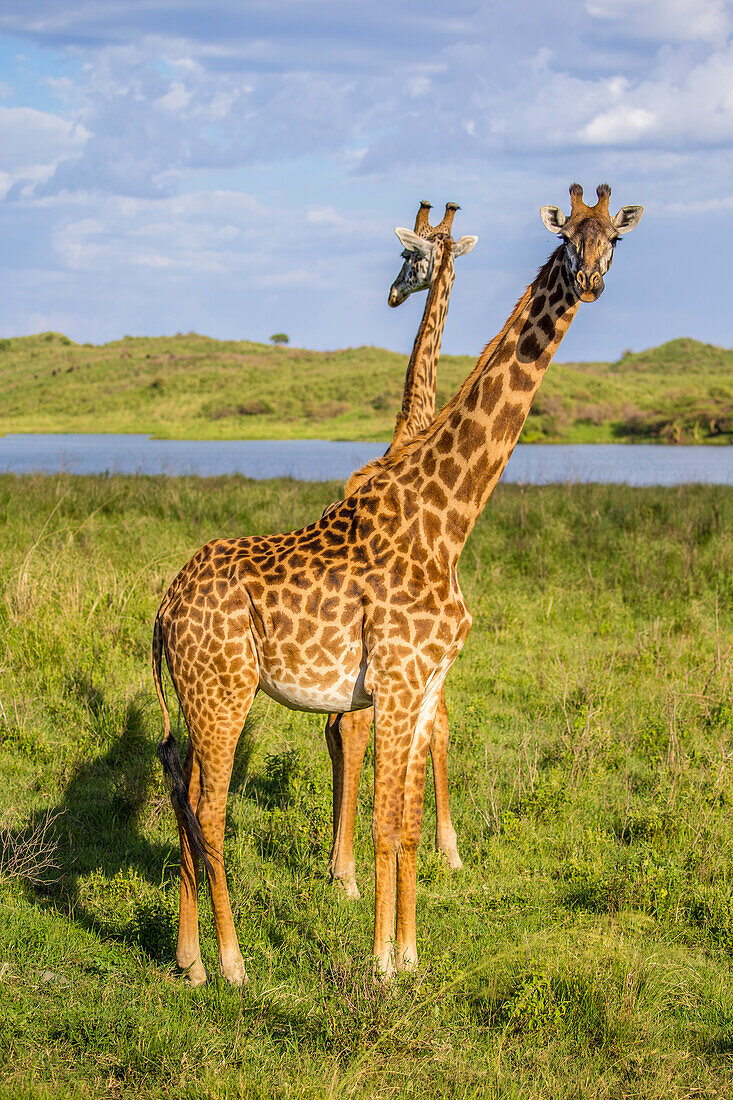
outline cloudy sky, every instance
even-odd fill
[[[568,206],[567,187],[576,178],[591,196],[601,180],[612,184],[612,208],[634,202],[646,206],[641,226],[620,246],[601,301],[582,308],[559,358],[610,358],[682,335],[733,345],[729,254],[733,223],[733,3],[715,0],[368,0],[4,0],[0,15],[0,235],[6,277],[0,301],[1,336],[56,329],[79,341],[101,342],[124,335],[187,332],[260,340],[283,330],[301,347],[332,348],[372,343],[408,351],[424,301],[388,310],[385,295],[400,263],[394,225],[411,225],[419,199],[462,204],[453,231],[479,234],[476,250],[459,261],[443,349],[478,354],[554,244],[537,213],[544,203]]]

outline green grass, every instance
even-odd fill
[[[321,352],[279,348],[243,341],[218,341],[193,334],[154,338],[126,338],[103,346],[79,345],[56,333],[0,341],[0,384],[4,396],[0,419],[0,432],[141,432],[160,437],[223,439],[300,438],[386,440],[392,437],[395,410],[401,399],[407,357],[372,347]],[[733,352],[682,338],[646,352],[625,355],[616,363],[554,363],[533,406],[522,436],[525,442],[599,442],[645,440],[664,442],[730,442],[733,435]],[[438,377],[438,408],[457,390],[475,362],[471,357],[442,356]]]
[[[499,487],[463,554],[462,584],[475,618],[470,640],[450,676],[452,807],[465,869],[452,877],[433,850],[434,806],[429,782],[418,875],[419,972],[383,990],[370,979],[374,889],[370,835],[371,757],[367,759],[357,822],[357,876],[364,899],[348,904],[326,883],[331,775],[320,717],[289,712],[261,696],[240,742],[229,801],[225,850],[237,928],[251,982],[241,993],[218,981],[191,992],[175,972],[177,834],[155,755],[161,725],[148,670],[151,621],[161,592],[189,554],[210,536],[287,529],[312,520],[340,487],[280,481],[0,476],[0,775],[0,1097],[320,1097],[673,1098],[730,1095],[733,1081],[733,713],[733,489],[706,487],[635,490],[616,486]],[[207,899],[202,916],[204,963],[216,972],[216,949]]]

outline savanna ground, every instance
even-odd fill
[[[33,336],[0,340],[0,432],[139,432],[167,438],[210,439],[291,439],[300,438],[390,440],[402,394],[406,357],[374,346],[324,352],[272,347],[247,341],[219,341],[192,333],[170,337],[129,337],[100,346],[75,344],[67,337],[51,332]],[[571,443],[647,441],[672,443],[733,442],[733,351],[680,338],[642,353],[624,352],[615,363],[555,363],[545,379],[525,425],[521,440]],[[437,407],[441,407],[456,391],[475,362],[473,358],[442,355],[438,374]]]
[[[465,869],[452,876],[433,850],[434,809],[429,780],[418,876],[419,972],[383,988],[371,979],[370,953],[374,891],[370,834],[371,762],[366,762],[357,827],[359,903],[346,903],[326,881],[330,831],[330,769],[320,718],[290,712],[260,696],[239,746],[229,802],[225,850],[236,922],[251,983],[241,992],[214,978],[207,987],[190,991],[174,971],[178,839],[155,753],[161,725],[148,670],[151,622],[160,594],[182,563],[209,536],[294,528],[315,518],[340,487],[278,480],[0,477],[0,703],[0,1032],[2,1097],[352,1097],[638,1098],[729,1097],[733,1089],[733,732],[732,727],[733,489],[700,487],[669,490],[590,486],[498,489],[463,554],[462,585],[474,614],[474,631],[450,678],[452,807]],[[202,892],[204,962],[216,974],[216,950],[206,892]]]

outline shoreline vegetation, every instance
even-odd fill
[[[241,341],[220,341],[193,333],[166,337],[127,337],[104,345],[76,344],[63,334],[50,332],[0,340],[0,384],[3,394],[0,433],[139,433],[167,439],[307,439],[388,441],[392,436],[395,412],[401,400],[407,356],[371,346],[319,352]],[[625,352],[616,363],[554,363],[547,374],[522,433],[521,442],[570,443],[651,442],[663,444],[733,443],[733,351],[682,337],[643,352]],[[438,372],[437,407],[443,406],[475,364],[473,357],[442,355]]]
[[[430,777],[418,860],[419,970],[384,988],[372,981],[373,861],[371,834],[373,755],[367,751],[356,825],[357,876],[364,900],[349,904],[326,881],[331,828],[331,773],[321,716],[292,712],[259,696],[239,742],[227,807],[225,848],[235,920],[251,984],[239,991],[220,980],[208,892],[201,889],[203,958],[214,979],[204,988],[189,990],[174,966],[178,884],[178,834],[155,751],[162,722],[149,671],[151,626],[161,593],[193,551],[211,537],[294,529],[314,520],[341,485],[242,478],[0,476],[0,785],[9,794],[0,813],[0,1024],[2,1097],[227,1100],[234,1098],[398,1097],[670,1100],[731,1095],[733,1036],[733,713],[733,487],[632,488],[621,486],[499,486],[468,541],[459,571],[475,624],[449,679],[451,807],[465,869],[452,876],[434,849],[435,809]]]

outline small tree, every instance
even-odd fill
[[[271,343],[276,346],[281,346],[289,344],[289,336],[285,333],[276,333],[270,336]]]

